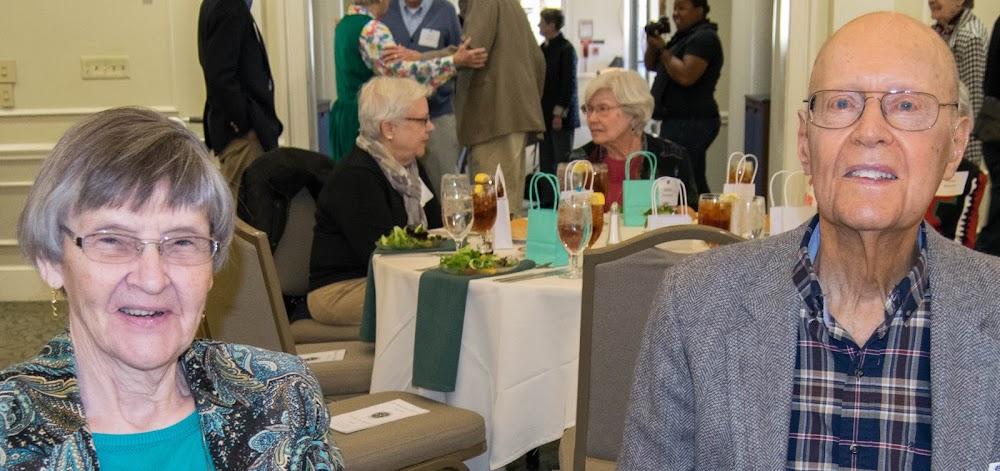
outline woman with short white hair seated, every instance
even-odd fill
[[[432,193],[427,175],[416,160],[424,154],[429,134],[435,127],[430,121],[427,99],[433,89],[411,79],[383,77],[375,77],[362,86],[359,96],[360,134],[352,151],[335,166],[317,200],[316,220],[310,266],[310,278],[307,304],[310,316],[318,322],[331,325],[360,325],[368,263],[379,237],[390,232],[394,226],[422,225],[427,228],[442,227],[439,201]]]
[[[676,143],[643,132],[652,115],[654,102],[646,81],[637,72],[621,69],[612,69],[603,71],[588,84],[581,109],[586,115],[586,122],[592,136],[592,141],[570,153],[569,160],[585,159],[595,163],[606,163],[608,167],[608,194],[606,198],[607,205],[616,202],[622,205],[622,194],[623,182],[626,178],[625,162],[628,156],[637,151],[649,151],[656,156],[656,173],[652,176],[646,159],[640,156],[633,158],[628,173],[631,179],[645,179],[667,176],[678,178],[684,182],[687,191],[688,203],[696,209],[698,198],[697,189],[686,149]]]

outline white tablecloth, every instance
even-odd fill
[[[472,280],[469,286],[455,391],[446,393],[413,387],[411,383],[419,273],[417,269],[436,264],[437,257],[404,255],[400,256],[376,256],[373,264],[377,295],[376,351],[371,391],[406,390],[452,405],[476,411],[485,418],[488,450],[484,455],[467,463],[473,470],[498,469],[538,446],[558,439],[575,421],[582,281],[550,277],[511,283],[499,283],[490,278]],[[500,251],[506,256],[514,251]]]

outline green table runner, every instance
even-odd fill
[[[440,246],[431,248],[407,250],[388,250],[376,248],[369,260],[367,275],[365,297],[363,307],[362,320],[359,339],[365,342],[374,343],[376,332],[376,291],[374,279],[373,262],[373,255],[380,254],[411,253],[430,252],[446,252],[455,250],[455,244],[453,240],[445,240]]]
[[[494,275],[463,276],[450,274],[438,269],[434,269],[423,273],[420,278],[418,296],[414,344],[413,385],[439,391],[448,392],[454,391],[460,347],[463,329],[469,280]],[[534,267],[535,263],[530,260],[523,260],[517,268],[505,274],[526,270]]]

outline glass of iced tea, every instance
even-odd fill
[[[596,191],[589,196],[591,206],[592,218],[592,231],[591,236],[587,245],[587,249],[593,247],[601,235],[604,223],[604,211],[605,199],[604,194]]]
[[[493,253],[493,235],[492,231],[497,215],[497,192],[494,183],[487,174],[480,173],[476,175],[472,194],[473,208],[473,215],[472,232],[480,236],[480,242],[479,251],[485,253]]]
[[[707,225],[720,228],[729,231],[732,214],[732,203],[724,200],[722,194],[716,193],[705,193],[700,195],[699,199],[698,214],[698,220],[699,224]]]
[[[561,195],[558,207],[557,220],[558,234],[562,244],[569,255],[570,265],[568,272],[560,276],[564,278],[575,279],[583,277],[580,267],[580,254],[590,239],[592,228],[592,212],[589,195],[576,192],[565,192]]]

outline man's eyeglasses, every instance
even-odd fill
[[[423,126],[426,126],[429,121],[430,121],[430,117],[417,118],[409,117],[404,117],[403,119],[405,120],[414,122],[419,123]]]
[[[579,108],[585,114],[605,114],[611,110],[623,107],[620,105],[600,105],[592,106],[588,105],[584,105]]]
[[[219,242],[210,238],[198,236],[163,237],[157,240],[145,240],[130,236],[103,231],[83,236],[77,236],[69,234],[75,245],[79,247],[88,259],[100,263],[119,264],[131,262],[138,259],[145,246],[151,244],[156,245],[160,256],[167,262],[172,264],[189,266],[205,264],[211,262],[218,250]]]
[[[928,93],[905,91],[887,91],[822,90],[814,93],[806,100],[809,122],[819,127],[830,129],[839,129],[848,127],[856,123],[864,111],[868,100],[872,98],[879,100],[881,111],[887,122],[894,128],[905,131],[920,131],[932,128],[938,119],[941,106],[958,106],[957,102],[941,103],[936,96]],[[881,96],[867,96],[870,94],[881,94]]]

